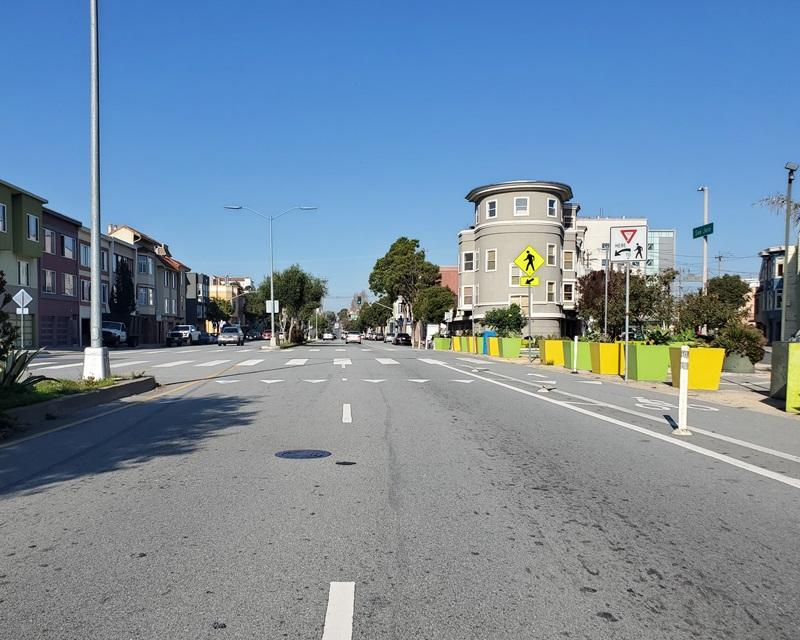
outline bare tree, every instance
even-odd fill
[[[763,198],[754,203],[754,206],[761,206],[772,210],[777,214],[784,214],[786,210],[786,206],[787,202],[785,194],[774,194]],[[792,214],[795,224],[800,224],[800,202],[792,200]]]

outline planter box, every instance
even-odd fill
[[[520,356],[521,346],[521,338],[500,338],[500,348],[501,356],[505,358],[517,358]]]
[[[785,399],[785,412],[796,414],[800,413],[800,343],[773,342],[772,351],[770,397]]]
[[[460,346],[461,344],[461,338],[457,336],[452,338],[452,350],[456,352],[460,352],[461,350]]]
[[[632,343],[629,347],[629,379],[643,381],[664,381],[667,377],[670,362],[668,345],[649,345]],[[624,361],[624,345],[623,347],[623,363]]]
[[[720,348],[712,348],[697,347],[689,349],[688,390],[718,390],[725,352]],[[679,387],[681,347],[670,347],[669,352],[672,383],[673,387]]]
[[[577,369],[580,371],[591,371],[592,367],[591,364],[590,343],[578,341],[578,348]],[[568,369],[572,370],[573,364],[574,341],[563,341],[564,362],[563,366]]]
[[[564,365],[564,340],[541,339],[539,342],[540,360],[542,364]]]
[[[734,373],[753,373],[755,369],[753,363],[747,357],[737,353],[733,353],[726,355],[723,361],[723,371]]]
[[[451,346],[451,338],[434,338],[434,350],[450,350]]]
[[[620,349],[618,343],[601,343],[591,342],[590,344],[591,369],[593,373],[608,375],[620,375]]]
[[[498,357],[500,356],[500,339],[497,337],[488,337],[487,340],[488,355]]]

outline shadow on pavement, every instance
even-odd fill
[[[219,436],[222,430],[253,425],[260,411],[244,409],[252,401],[244,397],[215,395],[210,397],[166,398],[130,408],[106,417],[100,417],[72,427],[0,449],[0,495],[15,493],[36,493],[49,485],[82,477],[108,473],[146,463],[156,458],[185,455],[199,448],[204,440]]]

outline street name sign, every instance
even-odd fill
[[[693,228],[693,239],[701,238],[713,234],[714,228],[714,223],[712,222]]]
[[[609,257],[611,262],[630,262],[645,261],[647,258],[647,226],[641,225],[632,225],[630,226],[618,226],[610,228],[610,234]]]
[[[544,264],[545,260],[530,244],[517,257],[513,262],[522,272],[519,283],[520,286],[539,286],[539,278],[534,276],[535,272]]]

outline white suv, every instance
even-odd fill
[[[345,340],[346,344],[352,343],[356,343],[361,344],[362,342],[362,337],[360,333],[348,332],[346,335]]]

